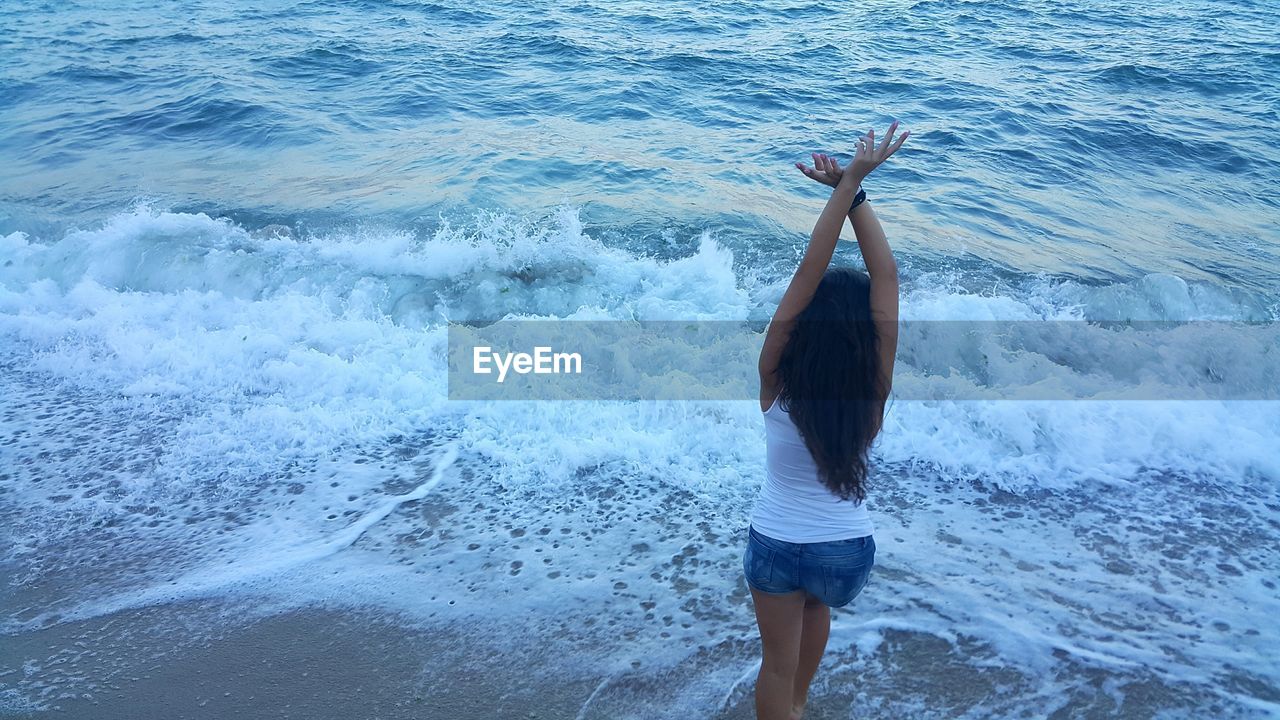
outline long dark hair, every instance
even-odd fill
[[[878,348],[878,339],[870,311],[870,279],[866,274],[851,268],[831,268],[825,273],[808,307],[799,315],[780,359],[777,374],[781,387],[779,402],[791,415],[819,469],[822,482],[842,499],[865,500],[868,470],[867,453],[881,423],[885,398]]]

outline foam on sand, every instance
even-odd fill
[[[467,228],[444,224],[431,236],[372,229],[306,236],[258,235],[225,220],[140,208],[60,238],[0,237],[0,313],[3,456],[0,508],[18,580],[0,629],[7,637],[177,600],[249,598],[272,609],[316,605],[377,607],[422,624],[469,619],[493,630],[590,638],[592,670],[620,678],[597,686],[582,714],[623,713],[638,681],[696,665],[669,693],[688,711],[733,705],[750,666],[751,614],[739,570],[741,533],[764,466],[762,430],[755,403],[471,403],[446,401],[446,322],[471,318],[684,319],[739,320],[758,317],[782,289],[735,267],[734,253],[709,233],[689,256],[665,260],[607,248],[584,232],[572,208],[543,223],[486,215]],[[1105,397],[1095,378],[1072,369],[1089,358],[1089,348],[1073,348],[1078,364],[1014,347],[986,360],[958,338],[899,364],[902,382],[937,388],[939,400],[894,403],[876,450],[879,472],[872,492],[880,565],[863,598],[837,621],[832,651],[842,667],[875,673],[880,653],[932,638],[973,672],[997,664],[1016,673],[1002,679],[1059,706],[1092,689],[1086,669],[1104,669],[1125,683],[1190,684],[1232,707],[1275,711],[1274,616],[1280,612],[1274,581],[1280,408],[1264,402],[948,402],[954,383],[1008,383],[1046,372],[1083,397]],[[984,293],[967,289],[973,278],[907,273],[904,313],[909,319],[1272,319],[1263,303],[1167,276],[1101,287],[1034,277]]]

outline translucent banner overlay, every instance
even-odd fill
[[[1174,322],[1156,321],[1097,322],[1075,321],[903,321],[901,325],[892,396],[897,400],[921,401],[1056,400],[1280,400],[1280,323],[1209,321]],[[615,400],[738,401],[758,398],[758,362],[765,322],[709,321],[610,321],[504,320],[451,324],[448,334],[449,398],[455,400]]]

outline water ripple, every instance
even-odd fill
[[[14,30],[0,41],[0,157],[11,170],[0,181],[0,200],[12,217],[128,202],[142,193],[189,207],[254,207],[304,214],[336,208],[412,219],[465,198],[491,208],[537,209],[568,201],[614,217],[623,208],[662,223],[739,227],[760,223],[804,233],[818,202],[817,188],[798,182],[789,165],[814,150],[844,152],[865,128],[899,116],[916,131],[903,163],[879,178],[924,251],[956,220],[1003,242],[1003,256],[1025,257],[1018,233],[1047,238],[1063,229],[1043,208],[1077,217],[1109,217],[1113,204],[1131,215],[1103,234],[1082,222],[1073,241],[1113,249],[1108,272],[1182,270],[1180,223],[1217,233],[1216,213],[1194,211],[1209,202],[1233,208],[1231,227],[1216,259],[1236,283],[1267,288],[1280,286],[1277,269],[1249,264],[1246,248],[1277,245],[1274,211],[1280,172],[1279,13],[1273,3],[1178,0],[1172,3],[925,0],[866,8],[793,0],[647,5],[602,2],[469,4],[452,0],[288,0],[276,6],[195,3],[184,14],[162,9],[151,0],[130,0],[106,15],[95,3],[15,1],[0,8],[0,21]],[[978,214],[938,203],[962,184],[995,206]],[[508,187],[471,167],[476,158],[499,158],[524,186]],[[756,198],[776,216],[762,220],[723,210],[725,197]],[[1116,234],[1139,233],[1144,258],[1126,256]],[[706,170],[707,162],[760,163],[754,169]],[[1051,250],[1035,258],[1046,268],[1060,267]],[[1150,234],[1165,236],[1171,249],[1162,253]],[[607,173],[609,194],[601,195],[597,173]]]

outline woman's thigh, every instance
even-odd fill
[[[752,588],[751,590],[757,623],[760,631],[765,660],[773,669],[785,672],[793,672],[798,661],[804,616],[804,610],[807,594],[802,590],[781,594],[766,593]]]

